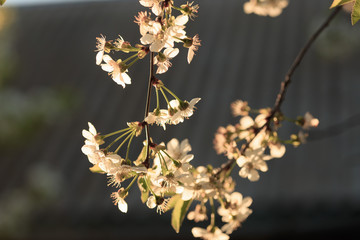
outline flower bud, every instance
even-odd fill
[[[190,48],[193,44],[193,39],[188,37],[184,39],[182,39],[182,40],[184,44],[182,45],[186,48]]]
[[[105,143],[104,138],[104,136],[98,134],[95,136],[95,140],[97,144],[101,145]]]
[[[140,135],[144,126],[143,126],[142,122],[141,122],[135,121],[137,122],[128,122],[127,124],[130,128],[131,129],[134,131],[135,131],[136,135],[136,137]]]

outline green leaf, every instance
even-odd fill
[[[146,154],[147,148],[148,147],[144,146],[136,161],[134,161],[134,163],[137,167],[138,166],[143,163],[146,159]]]
[[[330,8],[333,8],[339,6],[355,1],[355,0],[334,0]],[[356,0],[357,1],[359,0]]]
[[[0,0],[0,5],[2,6],[6,1],[7,0]]]
[[[170,198],[169,202],[168,202],[166,211],[168,211],[174,208],[176,204],[178,201],[179,200],[181,200],[181,195],[174,195],[174,196]]]
[[[355,4],[354,4],[351,16],[352,24],[353,25],[359,21],[360,19],[360,0],[356,0]]]
[[[137,181],[138,185],[141,195],[141,200],[144,204],[146,202],[149,196],[149,191],[148,187],[146,183],[145,177],[139,177]]]
[[[89,168],[90,171],[94,173],[106,173],[102,170],[101,169],[98,165],[94,165],[94,166]]]
[[[172,215],[171,224],[174,229],[177,232],[175,233],[179,233],[180,228],[182,223],[189,208],[192,202],[192,200],[186,201],[181,200],[183,199],[178,199],[180,200],[176,201],[174,209],[172,213]]]

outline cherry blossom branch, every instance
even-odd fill
[[[266,120],[266,123],[260,127],[256,129],[255,135],[244,145],[243,145],[239,154],[243,155],[252,142],[256,137],[261,130],[265,128],[270,128],[271,120],[276,114],[280,112],[281,106],[285,98],[286,92],[288,88],[291,81],[292,76],[302,61],[304,57],[314,42],[340,11],[342,7],[338,7],[334,9],[334,10],[325,21],[319,28],[310,38],[305,45],[300,51],[296,57],[290,68],[285,76],[285,80],[281,84],[280,91],[277,96],[275,103],[269,115]],[[232,169],[232,165],[234,165],[237,159],[230,159],[227,163],[223,164],[220,168],[215,169],[214,173],[217,178],[222,172],[226,172]]]
[[[144,118],[145,120],[149,113],[150,101],[151,97],[152,81],[154,77],[154,54],[152,51],[150,54],[150,71],[148,83],[147,98],[146,102],[146,106],[145,111]],[[144,162],[145,167],[148,168],[150,167],[149,157],[150,149],[150,139],[149,126],[146,122],[145,126],[146,140],[147,145],[146,148],[146,158]]]
[[[306,44],[301,50],[297,56],[295,60],[285,76],[285,80],[281,83],[281,88],[276,100],[276,101],[271,113],[270,118],[274,116],[276,112],[277,114],[280,110],[281,105],[285,98],[286,91],[291,81],[291,78],[297,68],[313,43],[323,31],[330,23],[338,13],[341,9],[341,7],[337,7],[320,27],[311,37]]]

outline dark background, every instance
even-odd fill
[[[186,220],[179,235],[170,227],[170,213],[158,215],[140,202],[138,190],[134,188],[127,200],[130,210],[124,215],[113,205],[109,196],[113,189],[106,186],[106,176],[89,172],[90,163],[80,150],[83,144],[82,129],[87,129],[87,121],[92,122],[99,132],[106,133],[125,127],[128,121],[142,121],[145,104],[148,69],[148,59],[134,65],[129,72],[133,83],[124,89],[116,84],[95,63],[95,38],[102,34],[113,40],[119,35],[134,44],[139,42],[140,35],[133,17],[145,9],[136,1],[127,0],[32,6],[0,9],[0,239],[191,239],[192,222]],[[349,14],[342,12],[312,48],[295,74],[282,109],[285,115],[294,118],[308,111],[321,120],[318,129],[310,132],[308,144],[295,148],[289,145],[284,158],[269,161],[269,172],[261,174],[260,182],[252,183],[237,176],[238,168],[234,172],[238,191],[253,198],[253,212],[243,226],[232,234],[233,239],[360,239],[360,154],[359,63],[359,25],[351,26]],[[194,116],[180,125],[172,126],[165,132],[160,127],[151,127],[151,134],[157,142],[188,138],[193,148],[194,166],[210,164],[218,166],[227,160],[222,156],[217,156],[211,144],[217,127],[235,123],[239,120],[231,116],[229,104],[236,99],[246,100],[253,108],[272,107],[280,84],[296,55],[309,37],[330,13],[330,1],[292,0],[281,16],[274,18],[244,14],[242,6],[245,1],[235,0],[211,1],[199,0],[199,16],[186,27],[189,36],[199,33],[202,44],[191,65],[186,64],[186,51],[180,47],[181,53],[172,61],[173,67],[159,78],[182,98],[190,100],[195,97],[202,97]],[[280,131],[284,138],[298,132],[298,128],[286,123]],[[135,143],[130,157],[136,159],[142,139]]]

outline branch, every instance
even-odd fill
[[[295,71],[298,67],[306,54],[313,43],[323,31],[330,23],[338,13],[341,9],[341,7],[337,7],[320,27],[311,37],[306,44],[301,50],[297,56],[295,60],[285,76],[285,80],[281,83],[281,88],[276,100],[274,107],[273,106],[271,117],[273,117],[275,113],[279,112],[280,110],[281,105],[284,100],[287,88],[291,81],[291,78]]]
[[[275,115],[275,114],[279,112],[282,104],[285,98],[286,92],[288,88],[291,81],[292,76],[302,61],[304,57],[313,43],[324,30],[330,23],[339,12],[341,9],[341,7],[337,7],[330,15],[326,20],[319,28],[310,38],[303,48],[301,49],[290,68],[287,73],[283,82],[281,82],[280,92],[278,94],[274,105],[269,116],[268,115],[267,120],[264,125],[257,129],[255,136],[251,139],[244,145],[243,145],[239,154],[243,155],[250,144],[255,138],[262,129],[266,127],[269,128],[270,126],[271,120]],[[230,159],[227,163],[223,164],[220,168],[214,170],[216,177],[220,177],[219,176],[221,172],[230,170],[232,165],[235,163],[236,159]]]
[[[145,110],[144,119],[148,116],[149,112],[150,102],[151,97],[152,81],[154,77],[154,65],[153,61],[154,57],[154,53],[152,51],[150,54],[150,72],[149,76],[148,85],[147,97],[146,106]],[[146,158],[144,162],[145,167],[148,168],[150,167],[149,157],[150,151],[150,139],[149,126],[146,122],[145,129],[147,146],[146,151]]]

